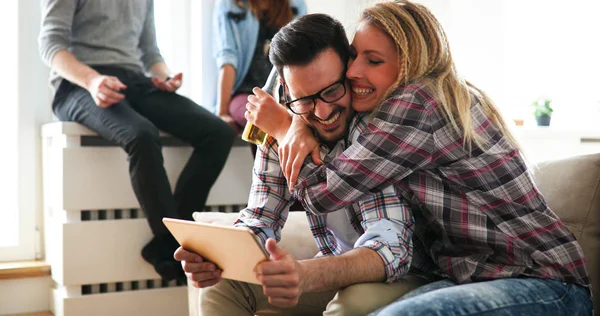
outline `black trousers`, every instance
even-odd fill
[[[163,216],[191,220],[193,211],[203,211],[210,190],[224,166],[235,138],[235,131],[219,118],[187,98],[174,93],[160,91],[154,87],[150,80],[141,73],[110,66],[94,67],[100,74],[118,77],[128,88],[123,91],[126,99],[107,108],[101,108],[96,105],[88,91],[67,81],[63,80],[56,92],[53,107],[54,112],[61,121],[73,121],[84,125],[97,132],[100,136],[117,144],[125,150],[128,156],[131,182],[138,201],[148,220],[151,229],[154,235],[169,234],[162,222]],[[159,138],[159,129],[190,144],[194,149],[177,182],[173,194],[163,164],[162,148]]]

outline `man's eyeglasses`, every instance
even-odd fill
[[[316,106],[317,98],[327,103],[332,103],[341,99],[346,93],[346,86],[345,84],[346,78],[344,75],[341,79],[327,87],[312,95],[303,97],[290,101],[283,102],[289,108],[292,113],[299,115],[308,113],[314,110]],[[283,99],[287,99],[287,95],[285,95]]]

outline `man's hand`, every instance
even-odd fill
[[[180,88],[182,84],[182,73],[177,74],[171,78],[161,79],[157,77],[156,76],[151,79],[154,86],[161,90],[161,91],[174,92]]]
[[[291,123],[291,119],[290,115],[285,108],[276,101],[271,95],[256,86],[253,90],[254,95],[248,96],[248,102],[246,105],[247,110],[244,117],[251,123],[255,125],[268,134],[274,137],[275,139],[280,140],[284,137]]]
[[[278,246],[275,240],[270,238],[266,243],[266,249],[271,256],[271,260],[260,263],[255,268],[256,277],[262,285],[264,294],[268,297],[268,301],[273,305],[281,307],[292,307],[296,305],[303,290],[302,273],[299,263],[289,254]]]
[[[87,88],[97,106],[103,108],[107,108],[116,103],[122,101],[125,97],[120,91],[127,88],[118,78],[113,76],[97,75],[90,80]]]
[[[186,250],[180,247],[174,252],[174,258],[182,263],[182,267],[187,277],[192,283],[193,286],[199,288],[203,288],[215,285],[221,280],[221,275],[222,271],[214,264],[205,260],[198,254]]]

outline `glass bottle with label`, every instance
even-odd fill
[[[259,128],[253,124],[247,122],[241,137],[245,141],[259,145],[263,145],[268,137],[267,133],[266,133]],[[276,69],[273,67],[267,79],[265,84],[262,89],[263,90],[273,96],[278,100],[277,92],[278,76]]]

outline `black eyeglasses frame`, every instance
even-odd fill
[[[343,76],[337,81],[318,91],[317,93],[299,98],[289,101],[284,101],[284,104],[291,112],[297,115],[307,114],[313,111],[316,107],[316,100],[319,99],[326,103],[332,103],[337,101],[343,98],[347,92],[345,71]],[[337,99],[330,101],[325,100],[321,95],[324,91],[330,88],[335,85],[341,83],[344,90],[344,93]],[[313,106],[310,110],[300,113],[293,110],[291,106],[292,103],[301,100],[305,100],[310,98],[313,102]],[[284,100],[289,96],[285,93],[286,89],[285,83],[282,83],[281,86],[284,93]]]

